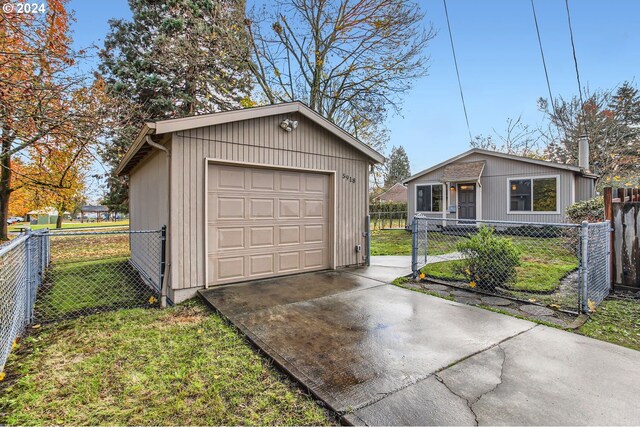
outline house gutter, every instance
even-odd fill
[[[167,201],[167,218],[168,226],[171,222],[171,205],[170,201],[171,199],[170,195],[171,181],[171,153],[169,149],[164,146],[153,141],[150,135],[148,133],[143,140],[152,147],[162,151],[166,154],[167,176],[167,184],[168,188]],[[170,275],[168,274],[171,266],[171,262],[165,262],[165,270],[162,278],[161,289],[160,303],[163,308],[167,306],[167,292],[169,279]],[[171,231],[170,227],[167,227],[167,234],[165,244],[170,240],[169,236]]]

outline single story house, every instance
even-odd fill
[[[372,201],[383,203],[388,202],[407,203],[407,188],[401,183],[396,183],[388,189],[382,193],[374,197]]]
[[[383,162],[383,156],[300,102],[280,104],[146,123],[123,158],[116,173],[129,176],[129,192],[130,226],[132,230],[148,230],[167,225],[167,268],[163,291],[173,302],[180,302],[195,295],[198,289],[225,284],[360,264],[366,262],[365,242],[369,173],[372,165]],[[136,260],[138,250],[132,247],[132,261],[144,266],[144,256]]]
[[[588,149],[581,149],[581,166],[556,163],[481,149],[473,149],[413,175],[404,181],[408,188],[409,223],[416,214],[434,218],[474,220],[489,220],[555,223],[565,222],[565,209],[575,202],[594,197],[596,175],[590,172],[588,164]]]

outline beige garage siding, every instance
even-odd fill
[[[338,209],[336,216],[335,242],[336,250],[335,263],[337,267],[364,263],[363,252],[356,253],[355,245],[364,245],[365,218],[368,208],[367,200],[369,160],[360,152],[344,143],[335,136],[298,113],[291,113],[236,122],[173,133],[171,197],[172,205],[171,228],[172,252],[170,272],[172,288],[178,290],[205,286],[205,242],[207,238],[207,227],[205,219],[205,171],[207,158],[273,166],[278,166],[335,172],[335,198]],[[284,118],[298,119],[299,125],[294,132],[285,132],[278,125]]]
[[[330,233],[332,229],[330,175],[326,174],[264,168],[253,168],[211,163],[208,169],[207,178],[208,267],[207,276],[209,285],[214,285],[330,268],[332,241]]]
[[[130,201],[129,205],[130,225],[130,230],[158,230],[168,223],[167,207],[168,189],[168,178],[166,157],[164,153],[155,151],[132,171],[130,178]],[[153,254],[152,251],[159,251],[160,245],[156,235],[132,235],[130,240],[132,260],[139,266],[151,277],[157,277],[159,273],[159,254]]]

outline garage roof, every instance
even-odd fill
[[[146,142],[146,135],[158,135],[232,122],[282,114],[297,112],[319,125],[367,156],[375,163],[380,163],[384,162],[384,156],[376,151],[299,101],[223,112],[221,112],[145,123],[135,140],[123,158],[116,171],[118,175],[125,175],[153,149]]]

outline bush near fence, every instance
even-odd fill
[[[372,202],[369,206],[369,212],[371,220],[371,228],[375,230],[380,229],[405,228],[407,224],[407,214],[408,210],[406,202]]]
[[[607,276],[610,246],[608,222],[575,224],[545,224],[490,221],[462,221],[416,217],[412,225],[413,235],[412,263],[414,278],[422,274],[426,279],[468,289],[550,306],[573,312],[583,312],[591,310],[605,298],[609,289]],[[481,236],[488,233],[491,228],[490,236]]]

